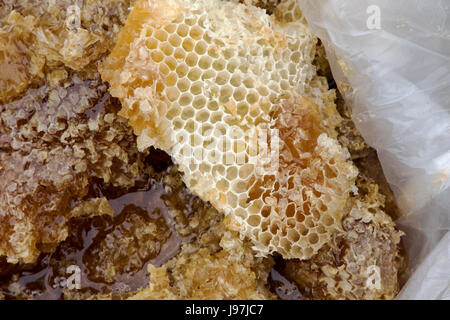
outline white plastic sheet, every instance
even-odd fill
[[[450,0],[298,0],[305,16],[312,29],[324,43],[335,79],[348,104],[352,107],[354,122],[368,143],[377,150],[386,177],[394,192],[403,216],[396,222],[407,234],[405,241],[410,259],[410,266],[414,272],[397,298],[404,299],[450,299],[450,93]]]

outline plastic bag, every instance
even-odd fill
[[[399,299],[450,299],[450,46],[450,0],[421,1],[423,0],[298,0],[305,17],[314,32],[324,43],[333,73],[339,88],[353,112],[353,120],[368,144],[376,149],[386,177],[396,197],[403,216],[395,222],[407,233],[405,241],[410,260],[410,266],[414,272],[399,295]]]

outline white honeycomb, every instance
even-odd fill
[[[261,9],[236,3],[217,0],[196,1],[192,0],[138,0],[135,5],[113,51],[100,68],[103,79],[109,82],[112,95],[120,98],[123,108],[120,114],[128,119],[138,138],[138,147],[142,150],[152,146],[162,149],[171,155],[183,173],[187,187],[228,216],[228,226],[251,239],[258,255],[263,256],[276,252],[287,258],[307,259],[317,252],[341,226],[341,221],[350,192],[355,189],[354,181],[358,170],[347,161],[348,152],[340,147],[335,137],[334,127],[338,118],[334,103],[334,91],[329,91],[325,79],[317,76],[313,62],[317,40],[306,25],[294,22],[280,24]]]

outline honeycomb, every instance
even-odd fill
[[[329,91],[326,79],[317,75],[313,62],[317,40],[306,26],[296,22],[281,24],[258,8],[235,3],[214,0],[200,1],[155,1],[137,1],[131,12],[114,49],[99,69],[103,80],[110,82],[110,93],[121,100],[123,107],[119,114],[128,119],[138,138],[138,149],[143,150],[151,146],[164,150],[171,156],[184,174],[184,181],[189,189],[231,217],[229,227],[252,240],[256,252],[262,256],[277,252],[286,258],[310,258],[339,230],[344,207],[351,191],[355,191],[356,168],[347,160],[349,154],[337,143],[335,127],[340,119],[334,104],[335,92]],[[275,148],[269,152],[264,149],[264,143]],[[278,163],[278,168],[273,169],[273,163]]]
[[[89,275],[92,279],[106,283],[113,283],[117,274],[128,272],[141,270],[144,266],[144,262],[156,257],[161,252],[161,245],[167,241],[170,235],[169,230],[163,218],[152,219],[144,209],[130,204],[123,209],[121,218],[116,221],[110,228],[111,230],[105,234],[95,238],[90,247],[85,251],[86,259],[95,260],[95,268],[91,268]]]
[[[46,252],[52,251],[56,245],[68,236],[67,223],[69,218],[84,214],[76,209],[78,200],[84,200],[88,193],[93,179],[100,179],[106,184],[123,187],[132,187],[142,174],[142,161],[144,155],[138,154],[133,135],[125,120],[117,117],[118,102],[107,93],[107,86],[97,79],[83,81],[73,76],[66,88],[61,86],[43,86],[37,89],[29,89],[25,97],[0,107],[0,256],[7,256],[9,263],[26,262],[34,262],[41,251]],[[111,214],[111,209],[101,199],[91,201],[91,212]]]
[[[0,104],[7,103],[21,96],[29,86],[39,86],[45,82],[54,85],[60,80],[68,77],[71,70],[82,71],[92,76],[95,72],[95,61],[107,54],[120,28],[127,16],[130,0],[115,0],[105,1],[100,3],[96,0],[75,1],[71,0],[43,0],[39,1],[25,0],[6,0],[1,2],[0,11],[0,44],[0,67],[3,71],[0,75]]]
[[[384,210],[394,221],[400,217],[400,212],[398,207],[392,190],[383,173],[383,170],[379,161],[375,150],[373,150],[365,157],[355,160],[355,163],[360,170],[360,175],[357,180],[357,184],[360,194],[369,194],[373,185],[376,185],[379,193],[385,197]]]
[[[151,275],[150,285],[137,293],[130,299],[145,299],[149,300],[164,299],[247,299],[272,299],[276,298],[266,287],[267,280],[269,271],[273,264],[272,259],[268,258],[258,258],[254,257],[251,247],[246,241],[240,240],[236,232],[226,231],[224,223],[219,223],[202,236],[198,241],[184,245],[181,251],[176,257],[161,267],[157,268],[150,264],[148,268]]]
[[[308,261],[287,260],[284,272],[288,278],[296,282],[307,297],[315,299],[393,299],[399,290],[399,274],[405,270],[406,262],[405,257],[399,248],[400,238],[404,233],[395,229],[393,221],[384,212],[382,208],[385,198],[379,193],[377,184],[370,184],[370,190],[366,195],[353,199],[349,214],[343,220],[344,233],[338,236],[320,250],[318,254]]]
[[[336,102],[338,110],[342,117],[342,120],[336,129],[338,133],[338,140],[342,146],[348,149],[352,159],[359,171],[359,175],[357,181],[358,193],[367,194],[374,184],[378,185],[379,193],[385,197],[384,209],[386,213],[395,220],[399,217],[399,210],[396,204],[393,192],[390,187],[384,175],[383,170],[377,156],[377,151],[367,145],[352,120],[351,109],[345,103],[341,95],[338,93]]]
[[[404,268],[404,254],[398,240],[401,234],[386,213],[395,216],[395,201],[382,173],[375,151],[368,147],[352,122],[350,111],[339,96],[335,108],[332,77],[322,44],[310,32],[296,2],[291,0],[233,0],[234,4],[200,1],[193,8],[190,1],[168,1],[170,10],[161,15],[163,23],[153,21],[161,1],[150,1],[151,10],[138,2],[134,11],[135,27],[128,25],[115,59],[120,76],[131,70],[129,81],[115,88],[123,89],[124,112],[132,106],[134,130],[144,127],[156,99],[149,99],[148,92],[157,94],[157,119],[166,126],[165,136],[178,138],[187,132],[181,145],[164,149],[185,166],[180,174],[164,152],[150,148],[150,155],[137,151],[135,138],[124,120],[116,115],[121,105],[106,93],[106,85],[97,79],[97,61],[108,54],[126,17],[129,0],[96,1],[4,0],[0,6],[0,67],[8,72],[0,73],[0,106],[0,130],[0,299],[121,299],[129,297],[140,299],[392,299],[399,289],[398,276]],[[215,128],[233,138],[233,132],[261,128],[278,132],[281,145],[276,173],[266,160],[261,163],[213,163],[213,179],[205,162],[190,163],[182,153],[190,138],[196,141],[196,134],[216,137]],[[201,96],[207,99],[206,108],[163,98],[178,85],[166,84],[163,64],[177,75],[177,83],[187,78],[192,101]],[[66,268],[74,263],[82,268],[82,290],[70,290],[56,285],[67,276]],[[284,260],[278,255],[259,257],[278,252],[287,257],[298,256],[282,238],[300,233],[297,243],[305,257],[317,250],[308,260]],[[336,143],[335,138],[345,148],[360,171],[356,183],[358,195],[348,195],[345,190],[354,190],[354,170],[345,159],[349,156]],[[193,184],[201,180],[211,192],[198,185],[197,192],[221,211],[192,195],[181,179]],[[245,99],[238,100],[239,94],[225,101],[221,88],[230,86],[245,93]],[[201,69],[200,79],[192,82],[187,73],[178,78],[179,66],[193,70]],[[324,244],[311,247],[308,240],[325,229]],[[261,233],[274,231],[275,235],[265,249]],[[327,229],[324,209],[334,218],[336,226]],[[178,47],[172,25],[183,26]],[[141,135],[140,147],[147,145],[149,137],[161,140],[161,136]],[[283,287],[273,288],[273,275],[284,280]],[[222,157],[230,154],[217,143],[212,145]],[[162,41],[154,34],[162,30],[167,32],[168,41]],[[208,52],[202,55],[197,52],[202,41],[207,44]],[[144,62],[151,72],[141,65],[132,70],[134,58]],[[233,180],[241,171],[250,173],[233,185]],[[252,143],[244,138],[242,149],[252,150]],[[169,119],[163,110],[181,110]],[[255,215],[263,219],[258,226],[250,225]],[[192,52],[199,56],[196,63],[188,64]],[[153,60],[153,55],[164,54],[163,63]],[[227,198],[240,200],[238,211]],[[232,32],[221,30],[220,25],[235,26]],[[184,131],[173,125],[180,116]],[[202,70],[200,61],[211,63],[211,67]],[[148,78],[156,90],[148,90]],[[142,59],[141,54],[152,54],[148,60]],[[272,18],[250,5],[264,9]],[[245,181],[247,193],[240,189]],[[224,179],[232,184],[227,190]],[[148,48],[141,48],[143,38]],[[79,16],[73,5],[80,7]],[[182,14],[175,13],[182,6]]]
[[[300,22],[305,24],[307,23],[300,8],[299,4],[297,0],[281,0],[279,4],[275,7],[274,14],[276,16],[277,20],[286,23],[294,22],[295,21]]]
[[[364,139],[356,127],[352,120],[352,115],[351,110],[344,101],[341,95],[339,93],[337,96],[337,102],[336,102],[338,110],[342,116],[342,120],[340,124],[337,128],[338,135],[338,139],[341,145],[348,149],[351,155],[352,160],[355,160],[366,157],[374,150],[365,143]]]
[[[89,217],[106,215],[110,216],[114,215],[114,212],[105,196],[101,198],[93,198],[86,200],[81,201],[76,207],[72,209],[70,213],[70,217],[74,218],[78,218],[86,216],[90,216]]]

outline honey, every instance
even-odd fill
[[[407,264],[400,242],[402,232],[397,230],[390,216],[396,217],[395,202],[375,154],[352,124],[350,111],[329,84],[333,82],[322,44],[310,33],[296,1],[231,1],[220,5],[234,8],[243,2],[242,12],[253,15],[253,30],[260,36],[251,48],[246,48],[252,37],[241,47],[229,46],[219,24],[213,24],[216,34],[211,34],[205,24],[206,19],[214,20],[214,8],[209,15],[197,10],[183,20],[174,6],[166,6],[157,18],[164,22],[150,31],[141,26],[141,21],[153,18],[146,6],[130,0],[98,1],[45,1],[5,0],[0,8],[0,72],[0,299],[392,299],[399,290],[399,279]],[[184,130],[197,137],[196,122],[247,126],[265,122],[279,130],[282,143],[279,173],[263,177],[249,176],[250,168],[211,166],[207,163],[183,169],[177,155],[147,146],[156,145],[167,151],[168,135],[163,135],[171,121],[175,130]],[[250,232],[244,233],[234,218],[246,216],[242,211],[222,212],[223,204],[247,205],[226,193],[233,179],[248,177],[249,184],[236,183],[233,190],[248,190],[248,202],[269,201],[260,207],[249,206],[250,215],[245,220]],[[215,189],[192,183],[187,173],[210,171],[221,177]],[[273,77],[264,82],[255,63],[239,63],[242,56],[253,59],[271,54],[274,61],[261,67],[273,70]],[[102,81],[96,68],[100,62],[103,71],[120,72],[120,81],[128,79],[127,87],[121,88]],[[273,27],[280,23],[299,23],[297,38],[284,34],[282,28],[272,34],[258,19]],[[80,288],[70,288],[67,278],[79,269]],[[274,96],[274,91],[292,93],[289,87],[295,82],[303,87],[295,94]],[[173,104],[166,115],[169,122],[157,121],[169,103]],[[341,196],[335,199],[326,192],[327,187],[336,188]],[[116,95],[137,98],[139,103],[115,99]],[[122,71],[131,60],[145,63],[128,64],[130,74]],[[147,98],[152,95],[165,103],[156,104]],[[300,64],[304,66],[298,79],[294,77]],[[268,249],[272,236],[280,241]],[[272,197],[279,205],[271,209]],[[197,6],[215,1],[198,1]],[[275,48],[272,53],[261,48]]]
[[[209,206],[190,194],[186,189],[169,159],[165,158],[167,168],[159,172],[155,172],[148,180],[138,182],[136,187],[126,190],[97,183],[91,186],[90,196],[95,197],[105,196],[114,213],[113,216],[80,217],[72,218],[68,224],[69,236],[51,253],[41,255],[35,265],[20,264],[15,266],[2,261],[2,270],[9,270],[0,276],[2,289],[8,298],[34,298],[38,299],[59,298],[87,298],[91,296],[119,298],[124,298],[148,284],[149,277],[146,271],[148,264],[159,267],[175,256],[180,250],[182,244],[193,241],[221,217]],[[81,290],[68,290],[60,286],[58,280],[67,278],[67,268],[70,264],[81,268]],[[151,152],[146,161],[150,163],[155,160],[161,165],[161,158],[155,150],[155,158]]]

